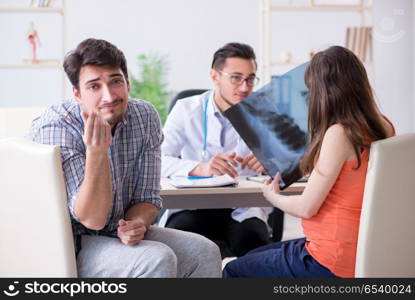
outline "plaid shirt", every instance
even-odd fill
[[[62,162],[66,185],[67,201],[72,221],[73,230],[75,235],[86,234],[98,234],[116,236],[119,219],[124,218],[125,213],[132,205],[142,202],[149,202],[161,208],[160,187],[160,147],[163,137],[157,112],[152,105],[142,100],[129,99],[127,110],[122,120],[117,124],[108,153],[112,183],[112,207],[107,219],[105,227],[101,231],[89,230],[80,223],[74,212],[76,198],[84,177],[86,153],[86,147],[83,141],[84,124],[80,114],[81,109],[78,103],[71,99],[58,105],[54,105],[38,118],[33,121],[28,137],[35,142],[60,146]]]

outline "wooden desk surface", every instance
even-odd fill
[[[251,207],[255,206],[262,207],[267,207],[272,205],[263,198],[261,189],[262,183],[251,181],[247,181],[244,176],[238,179],[238,185],[234,187],[197,188],[175,188],[169,183],[169,179],[165,178],[161,178],[161,191],[160,193],[163,199],[163,204],[164,208],[221,208],[244,207]],[[283,191],[282,194],[288,195],[301,194],[305,187],[305,183],[294,183]]]

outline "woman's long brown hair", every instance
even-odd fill
[[[318,53],[313,57],[305,72],[305,82],[309,90],[308,126],[309,136],[308,150],[301,163],[301,169],[305,175],[311,172],[318,158],[324,136],[328,128],[336,123],[342,125],[348,138],[352,144],[358,161],[357,170],[361,165],[361,151],[366,148],[370,148],[370,144],[374,141],[386,138],[387,136],[379,114],[364,66],[350,50],[339,46],[332,46],[326,50]]]

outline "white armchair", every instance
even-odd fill
[[[0,139],[4,138],[17,137],[24,137],[29,130],[32,120],[39,116],[44,112],[45,108],[43,107],[22,107],[10,108],[4,107],[0,109]]]
[[[360,223],[357,250],[355,277],[415,277],[415,189],[414,173],[415,169],[415,134],[405,134],[372,143],[366,182]]]
[[[0,277],[77,277],[76,261],[70,220],[66,200],[66,194],[60,156],[59,147],[39,144],[19,138],[13,138],[0,140],[0,208]]]

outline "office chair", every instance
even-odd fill
[[[188,89],[182,91],[177,94],[170,100],[169,104],[168,113],[170,113],[170,112],[174,106],[176,104],[177,100],[201,94],[207,91],[207,89]]]
[[[414,216],[415,210],[414,183],[413,176],[415,168],[415,134],[413,133],[393,137],[375,142],[371,146],[369,164],[366,179],[361,215],[357,247],[355,277],[415,277],[415,243],[414,236],[415,220]]]
[[[66,199],[66,192],[61,162],[59,147],[39,144],[20,138],[9,138],[0,140],[0,179],[1,185],[0,194],[0,234],[1,238],[0,249],[0,277],[77,277],[76,259],[70,219]]]
[[[2,107],[0,110],[0,139],[14,137],[23,137],[28,131],[30,127],[32,120],[39,116],[44,112],[45,108],[43,107]]]

